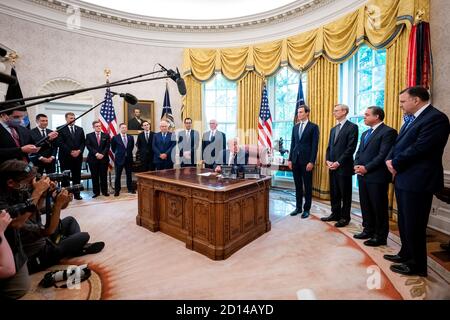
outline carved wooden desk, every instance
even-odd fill
[[[187,168],[140,173],[136,174],[138,178],[138,214],[136,218],[137,224],[146,228],[153,232],[160,231],[185,242],[187,248],[194,250],[214,260],[221,260],[225,259],[238,250],[271,229],[271,224],[269,218],[269,192],[271,177],[266,177],[256,180],[236,180],[220,179],[214,176],[207,177],[196,174],[212,171],[207,169]]]

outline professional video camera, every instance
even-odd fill
[[[1,208],[0,206],[0,211],[2,210],[6,210],[12,218],[15,218],[27,212],[32,212],[36,210],[36,206],[33,202],[33,199],[30,198],[21,203],[16,204]]]

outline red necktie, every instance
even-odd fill
[[[99,147],[100,145],[100,135],[101,134],[97,133],[97,141]]]
[[[19,136],[15,128],[11,127],[9,127],[11,132],[12,137],[14,140],[17,147],[21,147],[20,146]]]

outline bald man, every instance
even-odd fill
[[[173,163],[174,155],[172,155],[172,151],[176,145],[176,138],[169,130],[169,123],[163,119],[160,123],[160,132],[154,134],[153,139],[152,145],[153,153],[153,160],[156,170],[173,169]]]
[[[217,130],[218,123],[216,119],[211,119],[209,122],[210,130],[204,133],[202,139],[202,159],[205,164],[205,167],[213,169],[218,164],[222,162],[221,156],[223,151],[226,150],[226,134]]]

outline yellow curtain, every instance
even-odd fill
[[[198,130],[203,131],[202,114],[202,89],[201,82],[198,81],[191,76],[184,77],[186,86],[188,89],[186,94],[183,98],[183,118],[190,117],[193,121],[193,125],[194,129]]]
[[[252,46],[236,48],[210,49],[185,49],[184,58],[184,75],[192,75],[200,81],[208,80],[217,71],[221,71],[226,78],[233,80],[240,79],[248,70],[256,70],[259,74],[269,75],[275,72],[279,66],[288,62],[292,67],[306,69],[311,66],[318,57],[323,55],[330,61],[337,63],[347,60],[356,50],[359,45],[365,42],[376,48],[388,46],[397,36],[403,25],[411,26],[415,12],[415,8],[421,3],[429,0],[416,0],[417,2],[409,0],[369,0],[366,4],[355,11],[337,20],[313,30],[291,37],[263,44],[259,44]]]
[[[242,79],[238,81],[238,124],[237,122],[239,140],[241,144],[257,144],[257,134],[258,116],[261,100],[261,95],[263,82],[263,78],[256,73],[257,72],[249,71]]]
[[[311,121],[317,124],[320,129],[319,150],[313,174],[313,196],[323,199],[329,199],[329,175],[328,170],[325,164],[325,155],[329,137],[329,133],[335,122],[332,111],[333,111],[334,105],[338,103],[338,65],[330,62],[321,56],[308,73],[308,96],[307,94],[308,103],[311,109]]]

